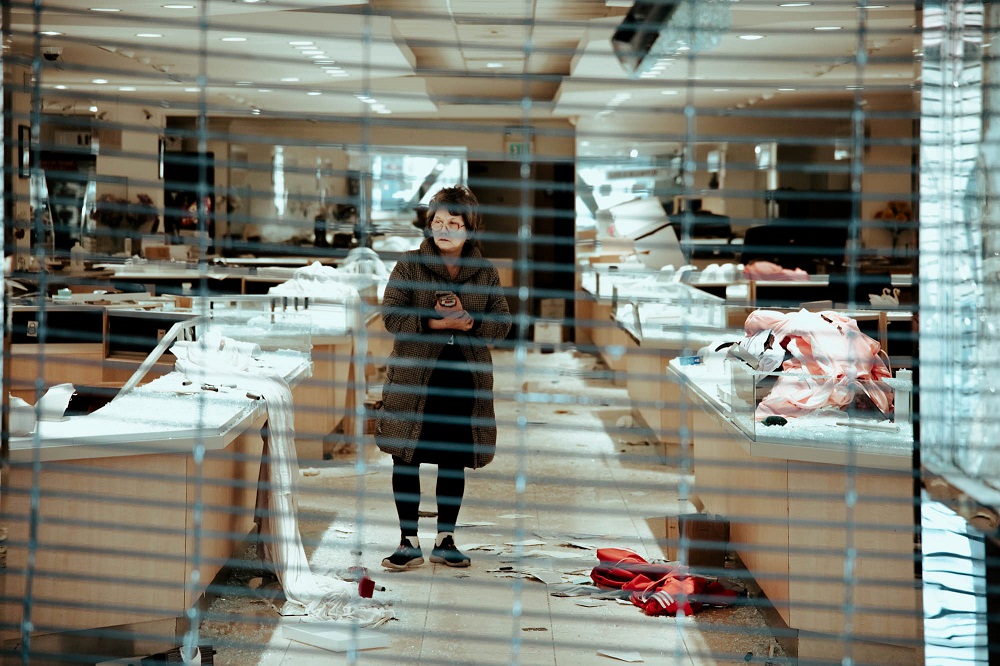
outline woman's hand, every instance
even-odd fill
[[[465,332],[471,330],[474,324],[474,320],[466,311],[462,310],[461,312],[453,313],[440,319],[432,319],[428,320],[428,325],[431,329],[438,330],[456,330]]]
[[[470,314],[464,310],[462,312],[452,317],[446,318],[450,321],[454,323],[454,328],[463,332],[469,331],[473,327],[474,321]]]

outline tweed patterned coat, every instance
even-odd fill
[[[472,417],[473,451],[473,468],[483,467],[494,458],[497,434],[493,398],[493,366],[489,345],[505,338],[511,326],[511,318],[496,269],[470,242],[465,245],[458,276],[452,280],[431,238],[426,238],[418,249],[403,254],[393,270],[384,293],[382,315],[387,330],[394,338],[393,349],[388,362],[381,407],[376,414],[375,427],[376,443],[383,452],[411,461],[421,432],[428,383],[435,364],[452,334],[469,364],[474,384],[475,396]],[[428,328],[427,319],[434,316],[435,290],[450,290],[458,295],[464,308],[474,318],[474,326],[469,332],[439,331]]]

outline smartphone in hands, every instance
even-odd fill
[[[439,306],[448,308],[453,307],[457,304],[457,298],[453,292],[443,290],[441,291],[435,291],[435,297]]]

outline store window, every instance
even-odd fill
[[[374,217],[387,218],[401,216],[409,218],[417,206],[428,203],[430,198],[441,186],[467,182],[467,160],[465,148],[429,151],[422,147],[412,146],[408,147],[376,147],[363,153],[359,151],[350,152],[351,162],[360,166],[364,159],[370,160],[372,213]],[[362,173],[366,169],[358,168]]]

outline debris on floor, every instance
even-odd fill
[[[308,645],[336,652],[346,652],[350,650],[364,650],[388,647],[390,640],[387,634],[349,624],[333,622],[302,622],[300,623],[286,623],[282,625],[282,635],[286,638]]]
[[[644,660],[639,652],[633,651],[601,650],[597,650],[597,655],[604,656],[614,659],[631,663],[635,663],[644,662]]]
[[[733,656],[739,662],[752,650],[755,664],[771,652],[783,664],[784,654],[769,631],[758,604],[735,604],[728,608],[703,607],[696,616],[645,618],[621,590],[601,590],[589,578],[598,544],[623,544],[656,559],[662,546],[663,519],[648,523],[635,517],[662,515],[663,507],[677,504],[678,469],[652,456],[653,435],[637,418],[626,432],[615,432],[615,420],[630,408],[626,388],[613,385],[606,367],[601,378],[587,370],[604,367],[590,356],[569,350],[531,360],[533,389],[545,393],[527,407],[528,418],[562,429],[578,428],[579,437],[552,437],[553,429],[528,430],[529,493],[524,504],[494,502],[492,498],[510,498],[510,481],[521,463],[514,449],[515,427],[500,428],[497,460],[483,473],[469,474],[469,500],[455,534],[461,548],[472,556],[472,567],[458,571],[441,566],[425,566],[385,580],[388,591],[380,593],[399,612],[387,635],[392,641],[369,656],[398,663],[452,663],[455,659],[453,638],[469,644],[484,640],[480,625],[454,625],[449,618],[454,610],[482,591],[509,617],[511,590],[520,590],[528,610],[536,611],[520,636],[524,644],[551,641],[574,631],[575,640],[556,640],[555,660],[531,663],[596,663],[595,650],[603,659],[641,663],[643,656],[677,652],[682,661],[702,663],[692,653]],[[391,462],[385,456],[359,476],[352,464],[317,464],[320,475],[300,478],[299,510],[312,518],[301,522],[308,556],[314,567],[356,564],[373,567],[398,543],[399,533],[390,491]],[[283,636],[283,625],[299,619],[280,616],[281,594],[253,554],[246,554],[247,568],[226,582],[226,596],[216,598],[201,622],[202,636],[222,649],[219,666],[277,666],[337,656]],[[497,350],[497,391],[513,391],[517,375],[501,370],[511,366],[505,351]],[[681,623],[700,640],[697,649],[675,643],[680,632],[660,630]],[[519,406],[497,400],[498,420],[515,423]],[[434,520],[421,512],[420,537],[433,540]],[[353,502],[361,483],[365,494],[363,521]],[[428,482],[421,504],[434,509],[434,484]],[[444,622],[453,636],[441,636],[429,626]],[[553,583],[531,575],[543,571],[562,580]],[[247,590],[249,580],[263,577],[264,586]],[[525,579],[517,586],[499,582],[498,578]],[[606,455],[624,447],[630,454]],[[573,420],[557,411],[575,411]],[[507,544],[519,542],[522,552]]]

